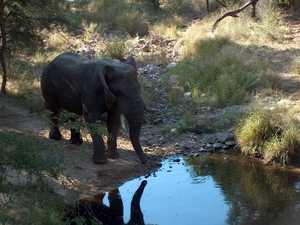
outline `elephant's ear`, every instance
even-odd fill
[[[128,64],[132,66],[137,70],[136,62],[134,58],[132,57],[134,56],[129,56],[126,61],[126,64]]]
[[[109,74],[113,74],[114,70],[114,68],[107,65],[104,65],[100,70],[99,77],[100,81],[104,88],[105,96],[106,106],[110,109],[114,103],[117,99],[115,95],[110,91],[106,81],[106,77],[107,78]]]

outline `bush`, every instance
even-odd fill
[[[105,43],[106,51],[109,57],[113,59],[125,60],[125,50],[126,46],[125,44],[125,40],[122,39],[117,37],[113,37],[115,38],[111,38],[106,42]]]
[[[235,132],[236,138],[241,149],[242,153],[261,158],[266,162],[284,165],[292,164],[299,155],[300,139],[300,121],[287,111],[279,107],[273,110],[263,109],[254,109],[240,121]]]
[[[200,104],[204,104],[216,107],[221,107],[247,103],[254,92],[261,88],[277,88],[279,80],[277,75],[268,70],[266,64],[262,63],[260,59],[254,57],[255,52],[247,51],[242,47],[231,42],[225,37],[219,38],[203,38],[196,41],[185,49],[185,57],[184,62],[168,72],[168,77],[174,74],[178,75],[179,85],[183,87],[185,92],[191,92],[194,100]]]
[[[130,37],[143,36],[147,34],[149,30],[148,25],[145,14],[141,13],[140,11],[136,9],[132,9],[131,11],[125,13],[120,17],[117,19],[121,22],[119,22],[126,32]]]
[[[51,150],[53,146],[46,145],[39,141],[37,137],[31,134],[20,133],[13,131],[0,131],[0,184],[1,196],[7,196],[0,199],[0,223],[5,223],[9,221],[12,224],[59,224],[62,217],[63,199],[57,195],[53,194],[53,190],[47,180],[50,179],[58,179],[64,170],[63,163],[63,158],[58,154],[54,154]],[[11,174],[17,174],[17,177],[25,177],[20,181],[16,181]],[[39,149],[47,148],[49,152],[42,155]]]

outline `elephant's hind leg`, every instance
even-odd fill
[[[49,138],[52,139],[56,140],[60,140],[62,136],[60,132],[58,124],[58,120],[57,115],[55,115],[53,114],[50,118],[52,124],[50,126]]]
[[[78,129],[71,129],[71,136],[70,140],[71,144],[76,144],[76,145],[80,144],[79,145],[83,143],[83,142],[80,132],[79,133]]]
[[[51,112],[52,112],[49,119],[50,119],[50,128],[49,137],[50,139],[59,140],[62,136],[59,129],[58,120],[59,112],[60,112],[59,108],[59,104],[57,100],[57,99],[54,98],[51,93],[45,92],[43,92],[43,96],[44,100],[45,109]]]

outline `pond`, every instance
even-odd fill
[[[264,165],[255,160],[239,155],[232,151],[225,154],[219,153],[200,155],[187,160],[181,156],[169,157],[162,162],[162,166],[159,170],[147,177],[141,177],[127,182],[111,193],[108,201],[108,194],[102,194],[98,205],[96,210],[99,218],[104,215],[98,210],[104,206],[109,219],[115,216],[119,219],[106,223],[115,225],[125,223],[129,224],[186,225],[217,225],[222,224],[243,225],[279,225],[286,224],[293,225],[299,224],[300,218],[300,174],[297,169],[280,169]]]

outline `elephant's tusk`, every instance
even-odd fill
[[[122,128],[126,131],[128,130],[126,126],[126,119],[124,115],[122,113],[121,116],[121,124]]]

